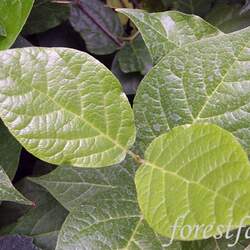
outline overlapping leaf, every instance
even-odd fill
[[[15,189],[7,175],[4,171],[2,167],[0,165],[0,201],[10,201],[15,202],[26,205],[32,205],[32,202],[28,200],[20,193]]]
[[[23,146],[37,157],[48,162],[58,164],[70,164],[74,166],[91,167],[101,167],[118,163],[124,159],[128,149],[134,143],[135,131],[133,113],[119,83],[109,70],[89,55],[75,50],[60,48],[25,48],[1,52],[0,57],[0,115],[6,125]]]
[[[249,120],[250,103],[249,66],[250,58],[249,54],[250,42],[250,28],[245,29],[228,35],[221,35],[188,45],[181,49],[177,49],[163,59],[144,79],[139,88],[135,100],[134,108],[138,133],[138,137],[141,149],[143,149],[157,136],[176,126],[184,124],[201,123],[214,123],[233,133],[237,137],[248,152],[250,151]]]
[[[174,11],[163,12],[159,13],[151,13],[151,14],[141,10],[127,9],[118,9],[118,11],[128,16],[135,24],[141,33],[144,40],[150,52],[153,59],[154,63],[158,62],[161,58],[170,52],[175,49],[183,46],[189,43],[209,37],[217,35],[220,33],[216,28],[209,24],[199,17],[185,14]]]
[[[138,36],[132,41],[126,44],[117,54],[118,61],[121,69],[124,73],[139,72],[143,75],[144,75],[151,69],[152,65],[152,60],[147,48],[141,36]]]
[[[248,10],[242,11],[242,7],[239,3],[231,4],[230,5],[226,2],[219,2],[219,3],[215,5],[211,12],[209,12],[206,18],[206,20],[217,27],[224,32],[228,33],[241,29],[248,27],[250,24],[250,11]]]
[[[145,162],[141,168],[137,171],[135,180],[138,196],[138,200],[143,213],[144,217],[154,230],[162,235],[182,240],[202,239],[207,238],[250,223],[250,168],[247,155],[235,137],[230,133],[214,125],[193,125],[191,126],[182,126],[174,129],[168,133],[162,135],[154,140],[147,149],[145,155]],[[209,231],[203,228],[209,227]]]
[[[92,249],[133,249],[136,247],[139,249],[163,249],[161,240],[157,236],[142,218],[137,201],[134,183],[134,179],[135,165],[131,159],[127,159],[124,163],[103,169],[83,169],[66,167],[59,167],[48,175],[37,178],[33,178],[32,180],[46,188],[61,204],[71,211],[61,230],[57,246],[57,249],[81,249],[85,248]]]
[[[49,0],[36,0],[34,6],[28,19],[24,27],[24,31],[22,31],[26,34],[34,34],[46,31],[57,26],[69,18],[70,10],[69,5],[65,4],[61,4],[53,3]]]
[[[5,35],[0,36],[0,50],[3,50],[9,48],[14,43],[24,24],[29,14],[33,4],[33,0],[21,0],[17,1],[1,0],[0,3],[0,24],[2,32],[1,33]]]
[[[25,180],[18,184],[19,191],[20,190],[35,203],[35,207],[30,208],[17,222],[2,230],[2,233],[15,234],[25,235],[33,238],[34,242],[39,248],[49,250],[54,250],[55,248],[58,235],[60,228],[66,217],[68,213],[45,189],[29,181]]]
[[[0,165],[9,177],[11,179],[13,179],[17,168],[18,166],[21,149],[21,146],[11,134],[1,121],[0,122]]]
[[[102,1],[96,0],[81,0],[80,3],[83,7],[81,8],[77,5],[72,5],[70,20],[73,27],[76,31],[80,33],[86,44],[88,51],[95,54],[101,55],[106,54],[110,54],[116,51],[120,47],[119,40],[119,36],[122,36],[123,32],[122,26],[120,22],[119,18],[114,11],[106,6]]]

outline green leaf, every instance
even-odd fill
[[[24,27],[24,33],[27,34],[34,34],[43,32],[55,27],[59,25],[68,19],[70,14],[70,10],[69,5],[65,4],[59,4],[53,3],[52,4],[50,0],[36,0],[34,6],[28,19],[27,22]]]
[[[21,0],[17,1],[1,0],[0,3],[0,20],[1,26],[4,31],[5,35],[0,37],[0,50],[4,50],[10,47],[14,43],[24,24],[31,10],[33,4],[33,0]]]
[[[216,28],[206,22],[198,16],[189,15],[181,13],[174,11],[170,11],[158,13],[148,13],[141,10],[129,9],[117,9],[117,11],[122,13],[128,16],[135,24],[139,30],[149,50],[153,59],[154,63],[158,62],[161,58],[175,49],[183,46],[189,43],[206,38],[217,35],[220,33]]]
[[[145,75],[151,69],[152,65],[152,60],[147,48],[141,36],[137,36],[134,40],[126,44],[117,54],[119,64],[121,69],[124,73],[139,72],[143,75]]]
[[[212,6],[212,3],[215,1],[213,0],[161,0],[164,4],[165,7],[172,8],[180,11],[183,12],[191,14],[195,14],[201,16],[202,16],[208,12]]]
[[[142,218],[137,201],[134,183],[134,175],[136,168],[132,159],[128,158],[121,164],[103,169],[88,169],[72,168],[65,166],[61,166],[49,174],[38,178],[32,178],[33,181],[43,186],[65,207],[71,211],[62,228],[59,237],[57,245],[57,249],[63,250],[70,249],[106,249],[109,245],[109,249],[134,249],[136,245],[138,249],[161,249],[162,242],[158,237]]]
[[[0,201],[10,201],[15,202],[26,205],[32,205],[32,202],[28,200],[20,193],[15,189],[7,175],[4,171],[0,165]]]
[[[178,125],[198,123],[214,123],[233,133],[237,137],[248,152],[250,152],[249,116],[250,108],[250,97],[249,72],[248,67],[250,60],[249,52],[250,42],[250,28],[249,28],[230,34],[218,36],[190,44],[181,49],[177,49],[163,59],[144,79],[140,85],[134,103],[134,108],[136,120],[138,141],[142,150],[157,136]]]
[[[111,165],[122,161],[125,157],[129,147],[133,144],[135,136],[133,113],[126,97],[122,92],[119,82],[107,68],[86,53],[64,48],[23,48],[0,53],[0,115],[5,124],[21,144],[30,152],[39,158],[50,163],[59,164],[68,164],[83,167],[101,167]]]
[[[120,203],[129,201],[136,202],[136,195],[133,177],[136,169],[132,159],[127,160],[126,158],[125,162],[121,164],[106,168],[90,169],[73,168],[68,166],[61,166],[57,168],[49,174],[31,179],[34,182],[44,187],[67,209],[71,211],[80,206],[92,202],[98,202],[101,204],[115,200],[118,200]]]
[[[117,53],[113,60],[111,70],[114,75],[118,78],[122,85],[123,89],[127,96],[128,95],[135,95],[137,89],[139,84],[143,77],[140,73],[124,73],[120,68],[120,67],[117,56],[118,53]]]
[[[7,35],[7,34],[6,30],[4,26],[0,21],[0,39],[2,37],[6,37]]]
[[[19,234],[28,236],[33,238],[35,244],[42,249],[51,250],[55,249],[57,239],[59,231],[68,213],[45,189],[27,180],[25,180],[18,184],[19,189],[29,198],[35,202],[36,206],[30,209],[26,214],[19,218],[17,222],[11,225],[5,229],[5,233],[14,234]]]
[[[135,180],[138,196],[138,200],[144,217],[152,228],[159,234],[176,239],[185,240],[190,240],[207,238],[217,234],[231,230],[250,223],[250,168],[247,155],[232,134],[214,125],[193,125],[191,126],[182,126],[174,129],[168,133],[162,135],[154,140],[147,149],[145,155],[145,162],[137,171]],[[205,231],[204,228],[210,226],[209,230]]]
[[[0,122],[0,140],[1,138],[0,147],[0,165],[4,170],[11,180],[12,179],[13,179],[16,172],[17,166],[18,168],[19,159],[21,151],[21,146],[11,134],[1,121]]]
[[[123,29],[121,24],[119,18],[113,10],[109,8],[103,3],[99,0],[81,0],[80,2],[82,6],[80,9],[78,5],[73,5],[71,9],[71,13],[70,20],[71,24],[76,31],[80,33],[86,44],[88,51],[94,54],[102,55],[105,54],[110,54],[116,51],[121,45],[119,41],[116,41],[119,37],[123,35]],[[112,36],[114,37],[112,40]],[[103,31],[106,30],[107,32]]]
[[[216,4],[212,11],[207,15],[206,20],[217,27],[224,32],[228,33],[242,29],[248,27],[250,24],[250,12],[249,10],[242,13],[242,9],[240,4],[234,4],[220,3]]]

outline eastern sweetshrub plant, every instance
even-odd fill
[[[39,196],[39,213],[31,209],[18,221],[2,229],[2,235],[11,234],[32,236],[41,249],[49,249],[55,242],[54,236],[59,233],[55,249],[227,249],[231,246],[243,250],[238,233],[247,232],[250,221],[250,165],[247,157],[250,152],[250,27],[226,34],[199,17],[175,11],[150,13],[137,9],[116,9],[129,18],[138,29],[149,51],[155,66],[146,74],[137,91],[132,109],[117,79],[110,70],[89,54],[74,49],[35,47],[9,49],[23,26],[32,7],[33,1],[13,1],[12,9],[5,1],[0,3],[0,8],[7,17],[0,22],[0,97],[1,137],[3,141],[0,147],[2,158],[0,170],[0,200],[16,202],[28,206],[37,206],[32,198],[32,192]],[[26,198],[11,184],[14,173],[6,167],[16,161],[15,155],[21,150],[21,146],[42,161],[59,166],[48,174],[27,179],[27,183],[21,183],[19,188],[24,191]],[[235,240],[229,244],[225,235],[233,230],[237,231]],[[43,225],[44,209],[49,210],[50,222]],[[18,15],[19,24],[14,31],[10,20]],[[6,142],[11,143],[11,152],[5,157]]]

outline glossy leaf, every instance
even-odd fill
[[[118,9],[117,11],[122,13],[128,16],[135,24],[139,30],[150,52],[153,59],[154,63],[158,62],[161,58],[175,49],[183,46],[189,43],[209,37],[217,35],[220,33],[216,28],[206,22],[198,16],[189,15],[181,13],[174,11],[170,11],[158,13],[148,13],[141,10],[127,9]]]
[[[118,163],[124,159],[128,149],[134,143],[135,129],[132,111],[126,97],[122,92],[120,84],[110,71],[92,57],[84,53],[70,49],[58,48],[23,48],[0,53],[0,115],[4,122],[13,134],[26,149],[39,158],[45,161],[56,164],[70,164],[74,166],[89,167],[101,167]]]
[[[28,200],[20,193],[15,189],[7,175],[4,171],[2,167],[0,165],[0,201],[10,201],[15,202],[26,205],[32,205],[32,202]]]
[[[152,65],[152,60],[147,48],[141,36],[137,36],[134,40],[128,43],[119,51],[117,55],[119,64],[121,69],[124,73],[139,72],[143,75],[145,75],[151,69]]]
[[[245,12],[242,12],[242,8],[240,4],[230,4],[230,5],[225,2],[219,2],[219,3],[215,5],[211,12],[207,15],[206,20],[217,27],[224,32],[229,33],[235,31],[248,27],[250,24],[250,12],[249,10],[245,10]]]
[[[70,20],[71,24],[76,31],[80,33],[86,44],[88,51],[94,54],[102,55],[105,54],[110,54],[116,51],[121,45],[114,40],[123,35],[123,30],[119,18],[113,10],[104,5],[105,4],[98,0],[81,0],[82,9],[77,5],[72,5]],[[111,36],[116,37],[113,40]],[[105,33],[104,29],[107,31]]]
[[[136,168],[132,159],[127,159],[121,164],[103,169],[88,169],[72,168],[65,166],[61,166],[49,174],[38,178],[32,178],[32,180],[46,188],[64,207],[71,211],[64,224],[60,233],[57,248],[62,250],[71,249],[105,249],[109,247],[111,249],[132,249],[136,246],[140,249],[161,249],[162,242],[142,218],[138,206],[134,183],[134,175]]]
[[[147,149],[145,155],[145,162],[137,171],[135,180],[138,196],[138,200],[144,217],[152,228],[160,234],[169,237],[182,240],[190,240],[207,238],[220,233],[250,223],[250,168],[247,155],[238,142],[230,133],[214,125],[193,125],[191,126],[182,126],[174,129],[168,133],[162,135],[154,140]],[[202,225],[210,229],[205,231]]]
[[[18,188],[29,198],[35,202],[35,207],[30,208],[17,222],[11,225],[4,230],[10,234],[19,234],[28,236],[33,238],[34,242],[39,248],[49,250],[54,250],[55,248],[59,231],[68,213],[45,189],[29,181],[25,180],[18,184]]]
[[[17,166],[18,168],[19,159],[21,151],[21,146],[11,134],[1,121],[0,122],[0,165],[9,177],[11,179],[13,179],[16,172]]]
[[[3,50],[9,48],[14,43],[24,24],[29,14],[33,4],[33,0],[23,0],[15,1],[5,0],[1,0],[0,3],[0,21],[2,32],[4,29],[4,36],[0,36],[0,50]]]
[[[250,104],[250,97],[249,72],[248,67],[250,60],[249,47],[250,49],[250,28],[245,29],[228,35],[221,35],[188,45],[181,49],[177,49],[163,59],[144,79],[140,85],[134,103],[134,108],[136,120],[138,140],[142,151],[157,136],[178,125],[198,123],[214,123],[233,133],[237,137],[248,152],[250,152],[249,118]]]

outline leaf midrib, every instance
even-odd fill
[[[210,101],[216,93],[217,91],[224,83],[225,78],[226,78],[231,70],[234,66],[235,64],[239,59],[239,57],[244,50],[245,50],[247,46],[249,41],[246,41],[244,45],[237,55],[233,57],[235,58],[234,59],[233,63],[230,64],[230,66],[227,71],[224,75],[221,80],[213,91],[207,98],[201,109],[194,120],[193,119],[193,123],[197,123],[199,119],[202,119],[202,117],[200,117]],[[205,117],[208,118],[212,118],[210,117]]]
[[[129,149],[125,147],[116,142],[115,140],[103,132],[92,123],[85,118],[84,120],[79,114],[78,114],[70,110],[63,106],[59,103],[55,101],[52,97],[38,89],[33,87],[32,84],[29,85],[33,91],[37,91],[39,93],[43,96],[44,96],[48,99],[55,105],[56,105],[63,110],[64,110],[72,114],[77,117],[84,123],[85,123],[94,130],[111,142],[112,142],[112,144],[116,146],[122,150],[123,151],[127,152],[128,150]],[[59,138],[58,138],[59,140],[61,139]]]

